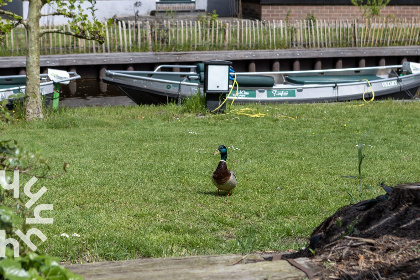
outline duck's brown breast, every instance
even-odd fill
[[[218,165],[215,171],[213,172],[212,176],[213,180],[219,184],[223,184],[227,182],[230,178],[231,177],[231,173],[227,168],[226,162],[222,160],[221,160]]]

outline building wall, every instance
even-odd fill
[[[320,5],[261,5],[253,3],[243,3],[243,13],[245,17],[250,17],[265,20],[285,20],[287,16],[289,20],[300,20],[305,18],[311,13],[316,19],[328,19],[332,20],[361,18],[362,12],[358,7],[345,5],[324,6]],[[397,18],[416,18],[420,16],[420,5],[413,6],[387,6],[381,10],[381,16],[394,16]]]
[[[96,0],[96,9],[95,15],[99,21],[105,21],[115,16],[120,17],[134,17],[136,10],[140,16],[145,16],[150,15],[151,11],[156,10],[166,11],[169,10],[207,10],[207,3],[213,0],[195,0],[195,3],[185,4],[156,4],[156,0]],[[41,18],[40,25],[57,24],[64,24],[68,22],[68,20],[61,16],[49,16]],[[45,14],[53,12],[56,8],[56,5],[45,5],[41,12]],[[29,1],[24,1],[23,4],[18,3],[23,6],[23,16],[27,18]],[[86,10],[87,7],[91,7],[86,0],[81,6]],[[89,17],[90,21],[93,18]]]
[[[196,4],[196,9],[199,10],[207,10],[207,5],[209,4],[206,4],[212,0],[195,0]]]
[[[1,7],[3,10],[10,11],[21,16],[22,16],[23,11],[22,8],[22,0],[15,0],[12,2],[6,2],[6,5]]]
[[[139,1],[133,0],[97,0],[96,5],[97,11],[95,11],[95,15],[99,21],[105,21],[114,16],[123,17],[133,17],[138,10],[139,15],[149,15],[151,11],[156,9],[156,0],[143,0]],[[68,20],[61,16],[49,16],[47,17],[42,17],[40,23],[41,25],[56,24],[64,24],[68,22]],[[42,10],[42,13],[46,14],[52,12],[56,9],[56,5],[45,5]],[[24,0],[23,5],[23,14],[25,18],[28,13],[28,8],[29,2]],[[82,2],[82,6],[86,12],[86,8],[91,6],[85,0],[83,4]],[[89,17],[90,21],[93,18]],[[138,4],[135,6],[136,2]]]

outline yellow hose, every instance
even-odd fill
[[[229,108],[230,109],[233,104],[233,103],[236,98],[238,94],[239,87],[237,82],[236,79],[236,72],[234,75],[234,81],[231,88],[229,93],[226,97],[224,101],[215,109],[209,112],[213,113],[222,107],[226,102],[231,94],[236,84],[236,93],[234,99],[231,104]]]
[[[374,101],[375,94],[371,85],[370,81],[366,79],[361,80],[359,81],[366,81],[368,84],[369,86],[370,87],[363,92],[362,98],[364,102],[364,103],[357,105],[351,105],[354,106],[363,106],[373,101]],[[369,89],[372,93],[372,97],[371,99],[367,101],[365,98],[365,94],[367,93]]]

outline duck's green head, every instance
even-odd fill
[[[225,160],[226,162],[227,156],[227,149],[224,145],[220,145],[216,151],[215,151],[214,155],[216,155],[220,154],[221,156],[221,160]]]

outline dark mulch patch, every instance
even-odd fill
[[[374,200],[365,201],[343,207],[317,227],[311,235],[310,244],[307,249],[288,255],[283,255],[283,258],[309,257],[315,262],[324,267],[323,271],[316,276],[317,279],[420,279],[420,183],[395,186],[390,194],[380,196]]]

